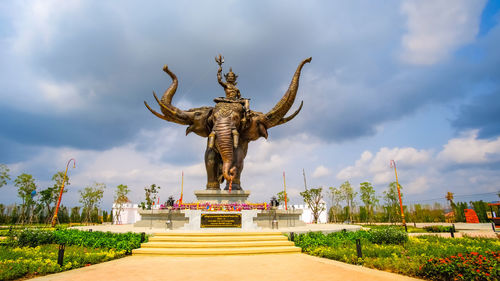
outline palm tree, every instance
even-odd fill
[[[449,202],[450,203],[450,207],[453,208],[455,204],[454,204],[453,200],[454,198],[454,194],[451,192],[447,192],[446,197],[446,198]]]

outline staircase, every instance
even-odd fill
[[[297,247],[281,233],[277,232],[238,232],[234,233],[223,232],[219,233],[157,233],[153,236],[149,238],[149,242],[141,244],[141,248],[132,250],[132,255],[162,255],[185,256],[224,255],[266,254],[300,253],[301,249]]]

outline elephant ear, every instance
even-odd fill
[[[243,138],[249,141],[257,140],[258,138],[263,137],[266,139],[268,138],[268,125],[266,122],[267,118],[265,114],[258,112],[250,110],[250,119],[247,126],[242,130],[241,134]],[[294,113],[287,117],[284,117],[279,120],[276,125],[280,125],[285,123],[291,120],[299,113],[302,108],[303,102],[301,102],[300,106]]]
[[[193,108],[186,111],[193,114],[192,122],[186,129],[186,135],[192,132],[202,137],[208,137],[208,136],[212,130],[213,125],[211,119],[213,107],[202,107],[198,108]]]

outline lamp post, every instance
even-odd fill
[[[391,160],[390,162],[391,168],[394,168],[396,180],[397,189],[398,193],[399,200],[401,212],[402,221],[403,225],[404,226],[406,227],[405,217],[404,214],[402,200],[400,191],[400,187],[398,181],[397,173],[396,164],[394,160]]]
[[[70,162],[73,161],[73,168],[77,167],[76,166],[76,160],[73,158],[71,158],[67,163],[67,164],[61,187],[56,208],[52,221],[52,227],[54,227],[57,221],[57,216],[60,204],[62,197],[63,192],[65,184],[67,173]]]

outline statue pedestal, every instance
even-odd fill
[[[221,204],[230,203],[246,203],[250,193],[249,191],[239,190],[232,190],[231,192],[227,190],[199,190],[194,192],[197,199],[197,202],[202,203],[217,203]]]

